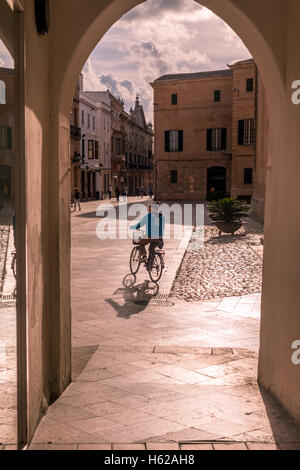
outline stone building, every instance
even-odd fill
[[[109,91],[85,91],[84,94],[90,97],[97,106],[98,124],[98,135],[99,139],[98,152],[98,166],[97,171],[98,175],[98,187],[97,191],[99,191],[101,199],[105,198],[108,193],[112,180],[112,171],[111,148],[111,115],[112,111],[111,102],[111,95]]]
[[[12,181],[14,177],[14,170],[15,166],[14,155],[13,137],[14,119],[14,69],[0,68],[0,198],[5,198],[10,199],[13,195],[13,186]]]
[[[258,72],[253,58],[230,65],[227,70],[193,73],[160,76],[152,85],[154,91],[155,154],[156,174],[156,192],[159,199],[200,200],[217,196],[231,195],[232,197],[250,200],[253,194],[256,178],[256,128],[258,124],[257,93]]]
[[[131,109],[129,114],[124,111],[121,114],[121,124],[124,134],[124,142],[123,144],[125,156],[125,167],[126,171],[125,180],[129,195],[133,195],[137,194],[140,188],[148,189],[153,186],[153,132],[151,123],[146,123],[143,107],[139,101],[139,97],[137,96],[134,109]]]
[[[101,133],[100,129],[101,121],[101,108],[95,99],[83,91],[83,77],[81,76],[79,112],[80,116],[81,138],[81,180],[80,189],[83,199],[99,199],[101,190],[100,171],[100,155],[99,153]]]
[[[70,116],[70,149],[71,171],[71,186],[70,190],[72,195],[74,191],[74,187],[80,189],[81,179],[81,171],[80,167],[81,157],[81,132],[79,111],[80,95],[80,81],[78,81],[73,98],[73,104]]]
[[[143,107],[140,103],[137,97],[134,109],[130,109],[130,113],[125,112],[124,103],[121,99],[110,94],[111,100],[111,146],[112,152],[111,156],[112,162],[113,186],[114,191],[118,188],[119,190],[126,189],[128,195],[135,195],[138,189],[142,187],[146,189],[153,185],[153,167],[152,160],[153,156],[152,152],[153,136],[152,125],[146,123]]]

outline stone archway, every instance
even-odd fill
[[[28,385],[28,415],[22,417],[28,426],[27,441],[31,438],[45,407],[63,391],[70,381],[71,360],[70,255],[69,194],[69,115],[73,90],[84,62],[109,27],[126,12],[139,4],[141,0],[89,0],[83,4],[82,0],[51,1],[51,25],[48,37],[38,36],[34,22],[34,0],[6,1],[2,3],[7,8],[9,3],[25,9],[24,26],[19,22],[13,34],[12,17],[6,25],[4,17],[0,15],[7,37],[18,39],[19,57],[17,64],[20,74],[20,109],[24,115],[20,120],[20,131],[25,133],[24,139],[20,139],[20,153],[25,152],[24,166],[20,168],[20,177],[25,174],[22,220],[20,226],[24,266],[26,253],[26,275],[21,286],[19,304],[26,313],[27,325]],[[265,258],[259,379],[261,383],[272,392],[295,418],[300,419],[299,393],[300,375],[291,362],[291,345],[300,326],[299,311],[300,305],[299,280],[300,250],[298,244],[299,221],[294,219],[298,209],[299,192],[298,175],[300,170],[298,154],[299,142],[300,108],[291,103],[291,83],[300,77],[300,63],[296,62],[293,54],[300,42],[298,31],[300,8],[298,0],[290,0],[288,7],[285,0],[267,0],[257,5],[246,0],[202,0],[200,3],[213,11],[231,26],[244,42],[257,62],[265,85],[271,118],[269,136],[271,158],[268,171],[265,234]],[[293,193],[286,208],[285,195]],[[25,188],[35,188],[31,192]]]

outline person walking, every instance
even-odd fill
[[[117,187],[115,192],[116,194],[117,201],[119,202],[120,192],[120,191],[119,187]]]
[[[78,204],[79,211],[81,211],[80,198],[80,193],[78,189],[79,188],[74,188],[74,210],[75,212]]]
[[[110,185],[109,184],[108,189],[109,200],[111,200],[112,196],[112,186]]]

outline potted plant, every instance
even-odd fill
[[[226,198],[216,201],[214,201],[208,204],[209,215],[212,220],[219,230],[219,236],[222,232],[227,233],[231,233],[232,235],[236,232],[242,227],[243,223],[243,218],[249,217],[251,209],[249,205],[242,201],[237,200],[233,198]]]

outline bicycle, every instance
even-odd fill
[[[164,259],[165,251],[156,247],[155,251],[146,260],[142,261],[140,252],[139,241],[142,237],[139,233],[138,239],[135,235],[133,238],[133,244],[135,245],[131,253],[130,260],[130,269],[132,274],[135,275],[137,274],[140,268],[141,264],[144,264],[149,274],[151,280],[156,283],[161,279],[165,266]]]

